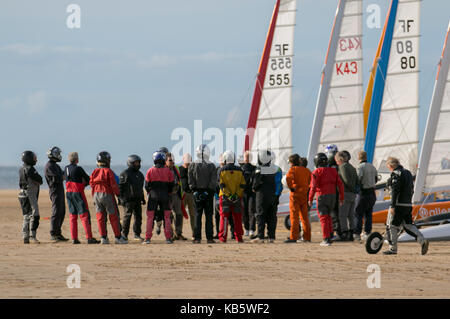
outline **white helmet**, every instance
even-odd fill
[[[230,150],[226,150],[223,154],[223,160],[225,164],[228,164],[235,163],[235,156],[234,152]]]
[[[205,144],[202,144],[198,146],[196,150],[196,155],[198,159],[204,161],[208,161],[210,156],[210,151],[209,147]]]
[[[272,158],[272,152],[268,150],[262,150],[258,152],[258,165],[263,166],[268,166],[271,164]]]

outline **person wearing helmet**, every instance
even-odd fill
[[[246,184],[243,195],[243,203],[244,207],[243,220],[245,230],[244,232],[244,236],[248,236],[252,239],[256,238],[255,237],[256,229],[256,220],[255,215],[256,211],[255,200],[255,194],[252,189],[252,183],[254,175],[256,168],[251,162],[250,158],[251,154],[249,151],[245,151],[243,158],[244,162],[241,166],[244,176]]]
[[[217,184],[217,174],[216,167],[213,163],[209,161],[210,155],[210,151],[207,145],[202,144],[197,147],[196,152],[197,159],[192,163],[190,164],[188,172],[188,183],[193,192],[195,203],[195,208],[196,212],[195,216],[196,224],[194,234],[194,239],[193,243],[201,243],[202,223],[202,215],[205,214],[205,230],[207,241],[207,243],[215,243],[213,236],[213,216],[214,204],[213,202],[215,189]]]
[[[115,196],[120,196],[120,191],[114,173],[110,168],[111,157],[109,153],[104,150],[97,155],[97,168],[91,173],[90,184],[97,212],[96,214],[99,231],[101,238],[101,244],[109,244],[109,240],[107,236],[107,216],[109,215],[110,222],[114,233],[116,244],[126,244],[129,242],[121,235],[119,214]]]
[[[164,218],[164,210],[160,207],[158,207],[155,212],[155,219],[154,219],[156,223],[156,233],[158,236],[161,232],[161,228]],[[163,146],[158,149],[158,153],[159,152],[163,153],[166,158],[169,152],[168,148]]]
[[[220,187],[217,183],[214,195],[214,218],[216,235],[212,238],[215,239],[219,239],[220,227],[221,214],[220,213]],[[234,226],[234,222],[232,218],[227,220],[230,227],[231,239],[235,240]],[[223,158],[223,153],[219,155],[219,165],[216,170],[218,175],[219,170],[225,166],[225,162]]]
[[[64,173],[60,166],[57,163],[62,161],[61,148],[54,146],[47,151],[47,155],[49,159],[45,167],[45,178],[49,187],[49,194],[52,205],[52,212],[50,220],[50,230],[51,240],[55,242],[62,241],[67,241],[68,239],[63,236],[61,232],[61,228],[65,217],[65,204],[64,181]]]
[[[78,215],[80,217],[85,233],[88,244],[96,244],[100,242],[93,238],[91,226],[91,219],[87,202],[84,191],[85,187],[89,185],[90,177],[80,165],[78,167],[79,157],[77,152],[71,152],[68,156],[70,164],[65,167],[64,171],[64,175],[66,182],[66,196],[70,215],[70,229],[73,244],[80,244],[78,237]]]
[[[336,189],[336,195],[337,193],[336,199],[335,206],[331,213],[331,217],[333,226],[333,231],[332,236],[333,240],[342,240],[343,236],[341,229],[341,223],[339,217],[339,199],[338,201],[339,196],[338,189]],[[333,144],[328,144],[324,151],[328,159],[328,167],[334,167],[338,172],[338,164],[336,163],[335,156],[338,152],[338,147]],[[335,235],[336,232],[336,237]]]
[[[170,195],[173,191],[175,178],[170,168],[166,166],[166,153],[157,150],[153,155],[154,166],[147,171],[145,178],[145,186],[148,196],[146,216],[147,214],[146,234],[144,244],[150,244],[153,233],[153,227],[155,216],[155,212],[158,207],[160,207],[164,214],[164,232],[166,239],[166,243],[172,244],[171,213]]]
[[[256,209],[257,237],[251,240],[251,243],[264,243],[266,224],[268,231],[269,243],[273,243],[275,239],[276,223],[275,221],[276,217],[276,211],[273,209],[276,204],[276,191],[277,189],[276,176],[278,172],[278,168],[272,165],[272,152],[268,150],[263,150],[258,152],[258,165],[255,171],[252,187],[253,191],[256,193],[255,197]]]
[[[344,187],[336,169],[327,166],[328,162],[327,156],[323,153],[319,153],[315,156],[314,161],[316,168],[312,173],[312,176],[310,186],[309,201],[308,203],[311,207],[315,196],[317,193],[317,206],[323,234],[323,240],[320,246],[327,246],[331,245],[331,241],[333,229],[332,220],[330,215],[334,208],[336,200],[336,189],[339,188],[339,200],[340,204],[343,204],[344,198]]]
[[[308,200],[308,194],[311,177],[311,173],[309,169],[300,164],[301,157],[297,154],[294,154],[289,157],[289,162],[291,166],[286,176],[286,183],[290,190],[290,197],[289,204],[291,225],[290,232],[290,238],[285,241],[287,243],[297,242],[300,232],[299,228],[300,222],[302,223],[303,235],[300,241],[309,242],[311,241],[311,227],[309,219]]]
[[[327,155],[328,162],[328,166],[331,167],[336,167],[338,166],[335,160],[335,155],[336,155],[338,151],[338,147],[336,145],[332,144],[328,144],[325,148],[324,150],[326,157]]]
[[[146,204],[143,190],[145,177],[140,170],[141,166],[141,158],[137,155],[134,154],[127,157],[127,164],[128,168],[121,172],[119,179],[119,189],[120,193],[119,198],[119,204],[123,206],[125,211],[122,221],[122,236],[128,240],[131,218],[133,215],[134,219],[133,229],[134,235],[134,240],[142,242],[144,240],[141,236],[142,216],[142,205]]]
[[[193,196],[192,191],[189,186],[188,179],[188,174],[189,166],[192,162],[192,157],[189,153],[183,154],[183,164],[179,168],[180,175],[181,181],[181,186],[184,194],[183,201],[183,205],[187,206],[189,214],[190,223],[192,234],[194,234],[195,224],[195,215],[194,200]]]
[[[37,162],[37,158],[34,152],[30,151],[23,151],[22,156],[23,165],[19,170],[19,182],[20,190],[18,199],[20,203],[23,215],[23,222],[22,231],[24,244],[29,244],[30,240],[35,243],[39,243],[37,236],[37,231],[39,224],[40,217],[39,210],[38,201],[40,185],[44,182],[42,178],[34,167]]]
[[[235,238],[239,244],[243,242],[242,235],[243,237],[242,218],[242,198],[245,187],[245,179],[241,168],[235,165],[235,156],[233,152],[229,150],[226,150],[223,155],[224,166],[218,170],[218,184],[220,189],[219,196],[220,218],[219,240],[222,242],[226,242],[228,229],[228,221],[231,215],[233,219]]]
[[[276,157],[274,152],[272,150],[271,153],[271,162],[276,171],[275,178],[275,187],[276,185],[275,194],[275,201],[273,207],[272,222],[276,230],[277,220],[278,220],[277,216],[279,201],[283,188],[283,184],[282,181],[283,177],[283,173],[280,167],[276,165],[275,166],[275,161]],[[272,237],[273,240],[276,237]],[[269,238],[269,243],[270,241],[270,236]]]

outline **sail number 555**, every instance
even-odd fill
[[[289,74],[271,74],[269,77],[269,85],[272,86],[279,85],[277,86],[285,85],[289,85],[290,83],[290,78]]]

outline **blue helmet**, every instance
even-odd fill
[[[166,154],[162,151],[159,150],[153,153],[153,158],[154,164],[162,164],[164,165],[166,161]]]
[[[325,148],[325,154],[326,154],[328,158],[333,158],[334,156],[338,151],[338,147],[336,145],[332,144],[328,144]]]

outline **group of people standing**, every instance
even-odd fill
[[[188,240],[183,235],[183,218],[190,219],[193,243],[202,243],[202,218],[205,214],[205,233],[207,243],[226,242],[230,226],[232,239],[242,244],[244,236],[248,236],[252,243],[274,242],[277,222],[277,210],[283,187],[281,169],[274,164],[274,154],[269,150],[258,151],[257,166],[251,164],[250,153],[246,152],[236,165],[236,155],[230,150],[221,154],[219,168],[209,160],[210,154],[209,147],[203,144],[196,149],[196,160],[192,161],[190,154],[183,155],[183,165],[177,166],[173,155],[164,146],[153,154],[154,166],[149,169],[144,177],[141,171],[141,158],[136,155],[129,155],[127,162],[128,167],[118,176],[110,169],[111,157],[105,150],[97,155],[97,167],[90,176],[78,164],[79,160],[78,153],[72,152],[68,157],[70,164],[63,169],[57,164],[62,160],[61,151],[58,147],[50,148],[47,153],[49,160],[45,168],[45,178],[48,184],[52,208],[50,236],[52,241],[68,241],[61,232],[67,201],[70,214],[70,230],[73,244],[79,244],[77,220],[80,216],[88,244],[109,244],[107,233],[107,223],[108,215],[114,234],[116,244],[127,244],[130,231],[131,218],[134,217],[133,231],[135,240],[150,244],[156,223],[156,234],[160,234],[163,223],[166,242],[170,244],[177,240]],[[376,168],[367,161],[367,155],[363,150],[358,154],[359,164],[357,168],[351,166],[349,152],[337,150],[336,145],[328,145],[324,153],[316,154],[314,162],[316,168],[312,173],[307,167],[307,160],[294,153],[289,158],[290,169],[286,174],[286,185],[290,192],[290,212],[291,228],[286,243],[311,242],[311,227],[309,219],[309,211],[316,196],[316,200],[323,236],[322,246],[328,246],[334,241],[350,241],[364,239],[371,231],[373,206],[375,202],[375,186],[378,177]],[[20,191],[19,198],[23,214],[23,243],[38,242],[36,234],[39,223],[39,209],[38,205],[39,187],[44,181],[34,168],[38,159],[32,151],[25,151],[22,155],[23,165],[20,170]],[[84,190],[88,184],[91,188],[96,210],[96,218],[101,241],[92,237],[91,218]],[[142,205],[146,205],[145,238],[141,237],[142,231]],[[124,213],[121,223],[118,205],[124,206]],[[216,236],[212,224],[215,216]]]

